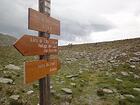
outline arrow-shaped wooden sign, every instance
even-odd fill
[[[28,23],[28,27],[29,29],[43,32],[48,32],[46,33],[60,35],[60,21],[57,20],[44,14],[30,8],[29,9],[29,14]]]
[[[18,40],[17,41],[14,45],[14,46],[22,55],[26,56],[41,55],[51,54],[54,53],[58,53],[58,40],[54,39],[50,39],[48,40],[47,38],[34,36],[26,35],[25,35]]]
[[[29,83],[34,82],[32,81],[38,80],[44,77],[48,74],[52,74],[56,72],[60,69],[60,61],[59,63],[58,59],[52,59],[54,60],[45,61],[47,60],[34,61],[30,62],[26,62],[25,64],[24,77],[24,81],[26,84]]]

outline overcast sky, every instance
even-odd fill
[[[132,38],[139,37],[140,39],[140,0],[51,0],[52,4],[51,5],[51,16],[61,21],[61,35],[58,37],[60,45],[71,43],[88,43],[106,41],[107,41]],[[38,8],[38,0],[0,0],[0,32],[7,33],[17,37],[18,38],[22,36],[24,34],[29,34],[36,35],[38,34],[34,31],[28,30],[28,9],[29,7],[37,10]]]

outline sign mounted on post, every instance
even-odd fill
[[[49,39],[41,37],[26,35],[25,35],[19,39],[14,45],[14,46],[22,55],[27,56],[39,55],[43,55],[55,53],[58,53],[58,40],[54,39]]]
[[[14,46],[22,55],[27,56],[33,56],[37,55],[39,56],[39,60],[37,61],[26,62],[25,64],[24,77],[24,82],[26,83],[30,83],[36,80],[39,80],[40,97],[40,101],[39,104],[42,105],[51,105],[50,98],[50,77],[49,75],[54,73],[60,69],[60,61],[59,63],[58,59],[50,59],[53,53],[58,54],[58,40],[54,39],[50,39],[50,34],[53,34],[60,35],[60,21],[51,17],[50,18],[51,6],[51,0],[38,0],[39,2],[39,12],[30,8],[29,7],[28,25],[28,29],[38,31],[38,37],[36,36],[25,35],[15,42]]]
[[[48,32],[46,33],[60,35],[60,21],[57,20],[44,14],[30,8],[29,9],[29,14],[28,23],[29,21],[28,27],[29,29],[43,32]]]
[[[34,61],[30,62],[26,62],[25,64],[24,77],[25,75],[24,80],[24,81],[26,84],[29,83],[34,82],[32,81],[38,80],[44,77],[48,74],[52,74],[56,72],[56,70],[57,72],[59,68],[60,70],[60,61],[59,63],[58,59],[52,59],[54,60],[45,61],[47,60]]]

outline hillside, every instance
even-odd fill
[[[61,47],[59,52],[59,56],[62,65],[60,71],[51,77],[51,95],[52,105],[139,105],[140,101],[140,38],[135,38],[137,39],[132,39],[112,42],[94,43],[88,44],[76,45]],[[30,61],[36,58],[32,57],[24,57],[16,50],[12,47],[0,47],[0,105],[37,105],[39,100],[39,86],[37,81],[32,84],[27,85],[23,84],[23,68],[24,70],[23,63],[25,61]]]
[[[13,44],[16,40],[17,39],[11,36],[0,33],[0,46],[9,46]]]

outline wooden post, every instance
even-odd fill
[[[50,99],[50,77],[48,74],[47,77],[43,78],[39,80],[40,94],[40,105],[50,105],[51,104]],[[45,6],[45,2],[48,1],[50,2],[50,0],[39,0],[39,10],[40,12],[45,14],[49,16],[50,16],[50,11],[45,11],[47,10],[51,10],[49,9],[45,9],[46,7]],[[45,37],[49,39],[50,37],[51,36],[47,33],[43,32],[39,32],[39,36],[41,37]],[[49,59],[49,55],[43,55],[45,56],[40,56],[40,60],[48,60]]]

